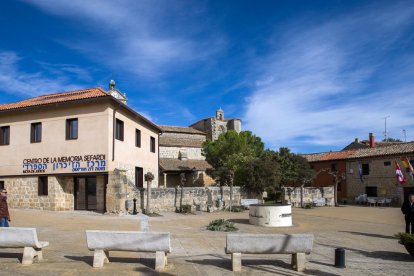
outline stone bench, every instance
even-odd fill
[[[305,267],[305,254],[308,254],[312,251],[314,235],[310,234],[227,234],[226,245],[225,250],[227,254],[232,254],[232,268],[234,272],[241,271],[241,253],[252,254],[292,254],[292,267],[297,271],[304,271]]]
[[[171,253],[170,238],[170,233],[153,232],[121,231],[86,230],[87,244],[89,250],[94,251],[93,267],[98,268],[103,267],[104,263],[109,263],[109,251],[119,251],[142,252],[155,252],[155,269],[160,270],[164,269],[167,262],[167,253]]]
[[[7,227],[6,227],[0,227],[0,248],[23,248],[23,252],[22,265],[29,265],[33,263],[35,256],[39,261],[43,260],[42,248],[49,246],[49,242],[45,241],[38,241],[36,229],[34,228]]]

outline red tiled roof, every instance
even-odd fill
[[[6,104],[0,104],[0,111],[20,109],[21,108],[31,107],[44,105],[63,102],[67,102],[85,99],[95,98],[102,97],[110,97],[110,95],[102,89],[98,87],[99,88],[93,88],[71,91],[45,95],[32,98],[18,102]]]
[[[406,143],[391,144],[387,146],[383,145],[379,147],[371,148],[364,148],[352,150],[320,153],[308,154],[301,155],[306,158],[310,162],[319,162],[335,160],[340,160],[359,159],[376,157],[391,156],[399,156],[410,155],[414,154],[414,142],[408,142]]]
[[[319,162],[323,161],[340,160],[346,159],[354,153],[354,150],[348,150],[346,151],[341,151],[329,152],[310,154],[305,154],[301,156],[305,157],[308,161],[309,162]]]
[[[194,128],[190,127],[171,126],[170,126],[158,126],[165,132],[175,132],[180,133],[195,134],[206,135],[206,133],[198,130]]]

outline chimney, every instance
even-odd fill
[[[370,148],[375,148],[375,137],[373,133],[369,133],[369,138]]]
[[[355,143],[359,143],[359,138],[355,138],[355,142],[354,140]]]

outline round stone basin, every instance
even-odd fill
[[[281,205],[279,204],[271,205],[253,204],[249,206],[249,223],[255,225],[267,227],[287,227],[292,226],[292,212],[291,205]]]

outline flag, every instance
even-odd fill
[[[405,157],[405,160],[407,163],[408,172],[410,173],[411,180],[413,180],[413,170],[414,172],[413,167],[411,164],[410,159],[407,158],[409,157]]]
[[[402,162],[404,167],[407,169],[408,167],[408,163],[405,157],[402,157],[400,158]]]
[[[395,161],[395,165],[396,175],[397,180],[402,184],[404,184],[405,183],[404,176],[397,162],[398,161]]]
[[[360,179],[363,184],[363,175],[362,166],[360,162],[356,162],[358,163],[358,170]]]

